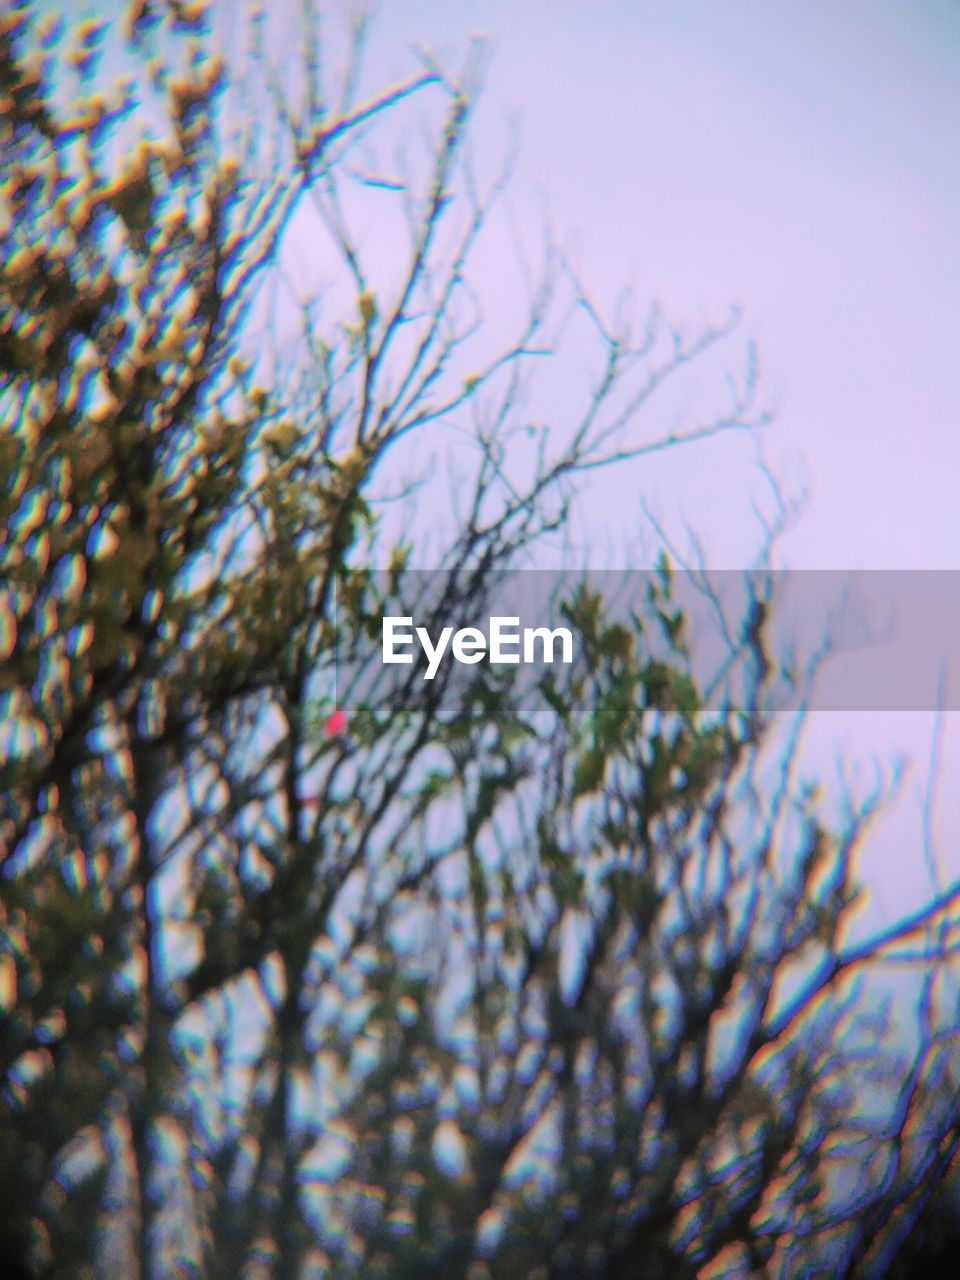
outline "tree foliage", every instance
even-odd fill
[[[433,550],[434,616],[482,616],[501,574],[565,521],[579,480],[594,468],[761,424],[752,368],[709,422],[644,436],[644,412],[691,363],[728,339],[728,325],[686,341],[654,318],[639,334],[609,323],[554,255],[513,335],[492,351],[470,265],[501,189],[480,190],[463,152],[477,85],[473,59],[457,77],[426,60],[407,82],[364,98],[358,91],[367,28],[360,22],[334,84],[316,11],[305,5],[297,73],[283,76],[262,51],[243,69],[218,57],[202,5],[133,5],[125,21],[59,23],[30,5],[7,12],[0,26],[0,418],[0,627],[2,914],[0,1203],[41,1275],[510,1277],[791,1275],[860,1263],[864,1233],[902,1222],[951,1165],[957,1108],[929,1101],[951,1074],[949,1028],[935,1020],[943,995],[928,985],[922,1055],[908,1068],[878,1061],[879,1024],[857,998],[856,977],[871,959],[913,939],[943,955],[957,888],[946,884],[918,915],[865,944],[846,941],[857,851],[875,796],[830,825],[796,770],[795,745],[763,713],[771,680],[761,608],[730,637],[731,692],[712,703],[694,679],[665,559],[644,616],[624,626],[586,584],[565,603],[582,657],[560,675],[529,680],[481,666],[469,680],[369,673],[346,690],[350,734],[325,734],[334,678],[379,630],[379,618],[423,605],[409,539],[386,545],[384,458],[393,479],[454,430],[464,439],[455,532]],[[530,428],[525,378],[557,345],[571,314],[586,326],[598,364],[563,430]],[[269,347],[271,289],[289,270],[293,231],[307,225],[335,263],[332,305],[306,300],[290,359]],[[387,121],[428,119],[436,144],[423,173],[371,178],[354,161]],[[386,278],[366,265],[355,196],[373,186],[400,207],[409,236]],[[864,1078],[887,1090],[899,1128],[862,1110]]]

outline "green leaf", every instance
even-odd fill
[[[619,658],[625,661],[631,657],[633,642],[633,636],[626,626],[616,623],[604,629],[600,639],[599,648],[604,657]]]
[[[573,793],[575,798],[598,790],[602,784],[606,765],[606,753],[599,748],[595,747],[587,750],[578,760],[574,768],[573,781]]]

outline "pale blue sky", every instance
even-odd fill
[[[767,436],[767,453],[789,492],[809,491],[805,514],[782,544],[780,562],[792,568],[960,568],[956,490],[960,453],[960,5],[949,0],[659,0],[581,3],[529,0],[384,0],[374,27],[366,78],[372,89],[411,71],[414,46],[430,46],[447,66],[459,66],[471,34],[486,33],[493,51],[473,139],[478,171],[489,178],[514,135],[520,150],[508,207],[513,224],[536,239],[542,209],[597,301],[610,305],[623,289],[633,289],[641,315],[652,297],[692,329],[720,318],[734,301],[744,309],[743,333],[757,338],[766,385],[780,407]],[[577,512],[578,545],[604,563],[629,564],[640,526],[641,495],[676,531],[686,520],[702,538],[713,566],[745,564],[755,544],[752,457],[737,442],[719,441],[616,472],[597,473]],[[918,871],[919,812],[932,716],[919,713],[817,716],[810,749],[820,772],[833,766],[832,744],[842,739],[849,759],[906,750],[922,757],[895,819],[878,841],[874,884],[891,881],[890,906],[902,906],[902,885]],[[497,309],[523,308],[519,285],[502,233],[483,265]],[[332,268],[308,230],[297,250],[298,281],[320,280]],[[584,370],[573,360],[550,367],[554,401],[583,388]],[[941,811],[945,864],[960,870],[960,856],[947,838],[960,816],[960,801]],[[366,245],[383,259],[392,251],[371,204]],[[296,42],[295,5],[270,11]],[[960,734],[948,734],[945,779],[958,764]],[[233,0],[222,0],[220,19],[233,12]],[[343,15],[346,0],[328,6]]]
[[[692,326],[720,317],[730,302],[740,303],[780,412],[768,435],[768,454],[788,491],[808,490],[806,512],[781,547],[781,562],[792,568],[960,568],[957,486],[960,440],[960,5],[943,0],[777,0],[568,3],[447,0],[383,4],[371,52],[371,78],[408,71],[412,46],[429,45],[448,64],[458,64],[470,34],[484,32],[494,47],[477,125],[479,161],[491,165],[519,123],[520,150],[510,207],[520,226],[548,207],[553,227],[598,299],[608,302],[630,287],[642,306],[651,295]],[[636,536],[640,492],[670,521],[687,520],[703,538],[712,563],[727,568],[746,561],[754,534],[744,450],[722,444],[683,452],[653,467],[599,475],[581,504],[578,534],[600,547],[602,557]],[[815,716],[807,749],[819,773],[832,770],[838,742],[849,762],[905,752],[917,758],[900,801],[874,839],[864,870],[876,892],[873,911],[888,919],[922,886],[921,818],[933,716],[919,712]],[[944,869],[957,875],[957,805],[940,804],[938,829]],[[948,723],[941,802],[958,763],[956,726]]]
[[[483,158],[493,157],[511,119],[519,120],[521,145],[513,198],[521,219],[543,192],[557,233],[597,296],[610,301],[628,285],[641,301],[652,295],[691,325],[719,316],[730,301],[740,302],[780,409],[768,448],[789,488],[804,480],[810,496],[806,515],[783,548],[790,567],[960,567],[955,495],[960,423],[960,6],[944,0],[848,0],[843,5],[822,0],[688,0],[594,3],[404,0],[381,6],[371,65],[402,72],[413,44],[430,44],[447,62],[458,63],[470,33],[485,31],[495,47],[477,124]],[[735,550],[723,531],[738,520],[736,489],[723,490],[722,449],[680,458],[682,505],[724,564]],[[604,523],[615,497],[630,511],[637,473],[600,480]]]
[[[512,139],[520,142],[506,220],[531,248],[539,241],[543,212],[597,303],[608,308],[629,288],[642,318],[652,298],[692,332],[740,304],[744,334],[758,341],[765,385],[779,407],[764,448],[788,495],[809,495],[802,517],[781,544],[777,563],[789,568],[960,569],[956,487],[960,448],[960,5],[943,0],[753,0],[578,3],[537,0],[384,0],[374,25],[364,81],[371,92],[411,72],[416,48],[427,47],[448,67],[460,66],[472,35],[484,33],[493,49],[470,147],[479,177],[491,179]],[[577,563],[650,564],[650,537],[642,538],[641,497],[677,535],[690,526],[702,540],[711,567],[732,569],[753,559],[758,531],[750,501],[764,491],[744,439],[716,441],[594,476],[577,509],[572,532]],[[873,890],[867,923],[889,921],[930,888],[921,843],[934,716],[917,712],[816,713],[803,752],[812,774],[870,785],[874,763],[905,755],[914,761],[899,795],[870,841],[860,869]],[[508,341],[505,319],[524,310],[523,288],[504,223],[495,223],[479,264],[494,339]],[[960,763],[960,715],[948,716],[935,828],[944,875],[960,875],[960,793],[949,783]],[[299,290],[328,287],[336,280],[331,255],[306,219],[293,236],[290,261]],[[358,209],[360,246],[384,279],[402,241],[375,194]],[[549,367],[545,397],[557,419],[583,394],[589,366],[574,348]],[[419,142],[408,109],[400,132],[371,145],[371,169],[389,173],[401,146],[410,161]],[[414,512],[417,528],[438,524],[446,495],[441,474],[437,491]],[[324,10],[330,65],[336,68],[338,23],[350,4],[336,0]],[[299,36],[292,6],[274,11],[293,48]],[[395,457],[384,466],[391,482],[402,474]],[[429,109],[423,104],[423,143],[430,144]],[[707,369],[696,389],[711,402]]]

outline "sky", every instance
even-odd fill
[[[691,333],[740,306],[742,336],[758,342],[762,385],[777,414],[763,434],[764,454],[788,496],[801,500],[802,512],[778,545],[777,564],[790,569],[960,570],[956,491],[960,457],[960,169],[960,4],[949,0],[658,0],[382,0],[373,27],[364,79],[371,90],[408,75],[425,46],[448,68],[461,65],[472,35],[484,35],[490,54],[470,146],[477,171],[490,178],[512,145],[516,155],[505,215],[512,228],[535,242],[544,216],[597,305],[608,312],[627,289],[642,317],[652,299]],[[740,568],[754,557],[758,532],[753,503],[765,487],[742,440],[722,439],[595,475],[578,502],[572,529],[578,553],[603,565],[630,566],[644,542],[643,502],[679,537],[693,529],[712,568]],[[928,709],[896,712],[817,713],[806,748],[816,772],[835,772],[838,753],[848,768],[872,777],[872,762],[906,754],[916,763],[873,844],[875,901],[901,905],[905,888],[920,892],[922,816],[938,725]],[[940,747],[939,840],[945,867],[960,875],[960,854],[952,838],[960,812],[948,780],[960,764],[960,715],[950,714]],[[502,231],[482,265],[493,311],[523,309],[522,283]],[[556,413],[584,389],[584,365],[574,358],[551,365],[550,397]],[[322,279],[324,263],[308,235],[297,248],[297,273]],[[393,250],[371,203],[366,245],[386,260]],[[297,43],[297,5],[269,9]],[[348,10],[347,0],[332,0],[322,8],[328,33]]]
[[[380,9],[374,57],[399,75],[414,45],[430,45],[449,66],[459,64],[469,35],[483,32],[493,50],[476,127],[490,155],[518,129],[519,153],[512,193],[520,217],[542,198],[556,232],[596,296],[610,302],[627,287],[695,327],[741,305],[745,331],[757,339],[766,385],[779,408],[765,447],[789,490],[808,492],[806,512],[781,549],[790,568],[959,568],[954,476],[960,455],[960,250],[960,168],[955,161],[960,125],[960,6],[943,0],[850,0],[842,5],[816,0],[638,3],[434,3],[406,0]],[[680,459],[685,510],[723,565],[734,565],[738,549],[728,532],[743,525],[732,484],[724,486],[723,449]],[[606,474],[595,497],[629,517],[637,476]]]
[[[743,333],[758,343],[763,382],[778,412],[764,435],[764,453],[788,495],[801,501],[802,513],[779,544],[777,563],[791,569],[960,569],[956,491],[960,457],[960,199],[960,5],[943,0],[778,0],[570,3],[406,0],[381,6],[371,48],[370,77],[408,72],[414,47],[430,47],[445,65],[459,65],[470,35],[485,34],[492,49],[473,145],[481,168],[519,140],[509,205],[517,225],[534,226],[546,207],[554,233],[601,305],[630,288],[641,305],[656,297],[670,317],[695,327],[722,318],[731,302],[743,309]],[[812,719],[805,756],[817,772],[844,770],[867,784],[875,764],[904,755],[914,762],[869,847],[863,870],[873,890],[869,922],[879,924],[928,886],[921,849],[925,803],[935,800],[933,827],[944,873],[960,875],[955,833],[960,812],[948,780],[960,764],[960,716],[917,711],[816,714]],[[729,440],[677,452],[654,466],[601,473],[581,499],[576,518],[581,543],[620,565],[628,564],[640,527],[640,496],[672,530],[694,529],[713,568],[747,564],[756,545],[753,458]],[[939,784],[931,793],[930,759],[940,762]]]

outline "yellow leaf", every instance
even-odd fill
[[[372,291],[366,290],[359,296],[358,303],[359,309],[364,328],[369,329],[375,319],[376,313],[376,304]]]
[[[7,598],[0,599],[0,661],[6,661],[13,652],[16,642],[17,631],[15,616]]]
[[[17,979],[15,958],[8,953],[3,953],[0,957],[0,1008],[6,1013],[15,1006],[17,995]]]

